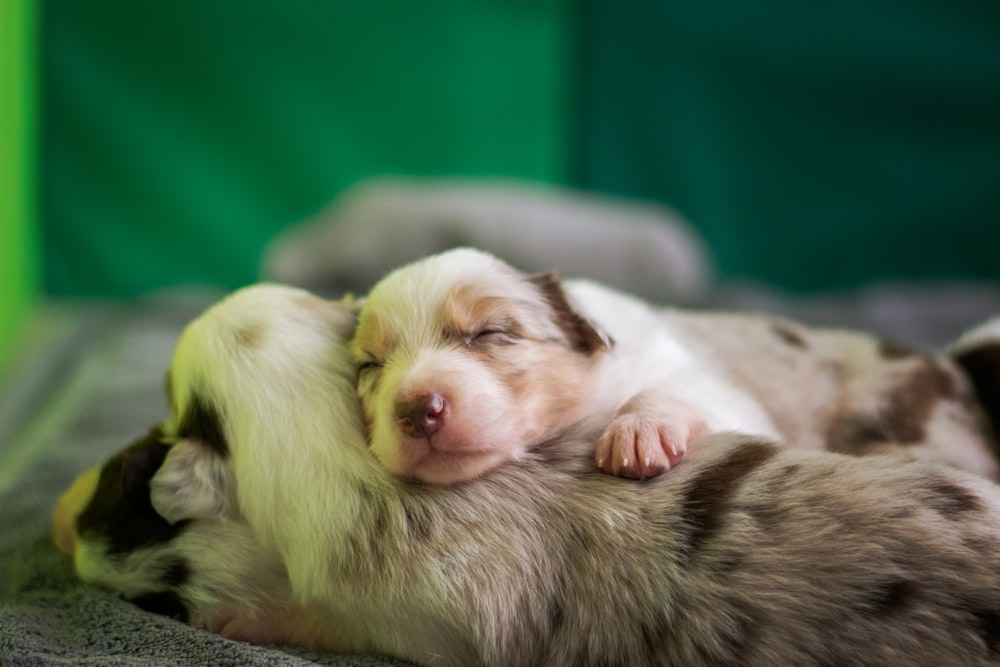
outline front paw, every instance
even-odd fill
[[[675,465],[685,454],[694,431],[700,430],[698,426],[693,426],[684,420],[666,419],[639,413],[627,412],[616,416],[598,442],[596,456],[597,467],[610,474],[637,479],[644,479],[660,475]]]

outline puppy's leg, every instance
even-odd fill
[[[707,423],[696,409],[667,393],[653,390],[638,392],[620,408],[597,444],[596,457],[597,466],[607,473],[632,478],[642,479],[656,476],[668,470],[684,456],[690,443],[710,432]]]

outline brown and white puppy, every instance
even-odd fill
[[[593,414],[592,397],[597,391],[611,342],[569,306],[558,282],[550,275],[526,276],[485,253],[460,249],[390,274],[366,296],[353,346],[359,376],[358,385],[373,452],[392,473],[442,485],[473,477],[507,460],[522,456],[530,444],[539,443],[561,429]]]
[[[642,485],[600,473],[592,467],[592,434],[568,434],[468,484],[440,487],[407,484],[389,476],[366,449],[347,344],[352,324],[349,309],[288,289],[261,287],[241,291],[202,315],[181,337],[170,372],[170,417],[163,426],[95,472],[84,475],[58,509],[53,530],[82,577],[231,637],[262,642],[286,642],[337,651],[388,654],[426,665],[724,665],[827,664],[882,665],[1000,665],[1000,488],[984,479],[943,466],[892,456],[854,457],[782,446],[735,434],[710,435],[671,473]]]
[[[373,288],[362,308],[353,347],[359,370],[358,386],[373,452],[394,475],[443,485],[472,478],[505,460],[521,458],[530,447],[553,436],[557,431],[586,417],[607,425],[596,446],[597,465],[607,472],[638,478],[653,476],[673,466],[695,439],[712,432],[733,431],[856,454],[903,449],[913,456],[944,461],[994,479],[997,475],[993,433],[975,405],[973,391],[953,361],[942,356],[923,356],[858,332],[812,329],[773,317],[660,309],[595,283],[526,275],[487,254],[467,248],[432,256],[392,272]]]

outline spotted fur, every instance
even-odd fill
[[[470,483],[437,488],[405,483],[389,476],[367,449],[354,390],[353,363],[345,345],[353,323],[349,309],[282,288],[258,287],[238,292],[192,323],[178,344],[171,370],[173,412],[152,440],[170,448],[156,472],[143,465],[129,484],[96,484],[116,463],[82,478],[57,511],[54,529],[83,577],[170,612],[181,606],[189,622],[233,638],[395,656],[425,665],[996,665],[1000,664],[1000,489],[987,480],[942,465],[895,456],[853,457],[735,434],[708,435],[671,474],[640,483],[601,474],[590,460],[594,430],[568,432]],[[85,532],[79,519],[98,503],[122,517],[168,506],[174,532],[121,555],[107,548],[124,523],[91,523]],[[190,406],[199,402],[216,414],[226,454],[215,444],[176,432]],[[250,347],[237,332],[250,326],[261,332]],[[232,503],[205,503],[205,496],[231,499]]]

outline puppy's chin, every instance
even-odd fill
[[[387,447],[373,446],[372,450],[383,466],[392,474],[403,479],[438,485],[449,485],[477,478],[507,460],[520,458],[523,453],[509,448],[463,449],[450,449],[438,448],[425,438],[409,438],[403,437],[401,441],[393,443]]]

